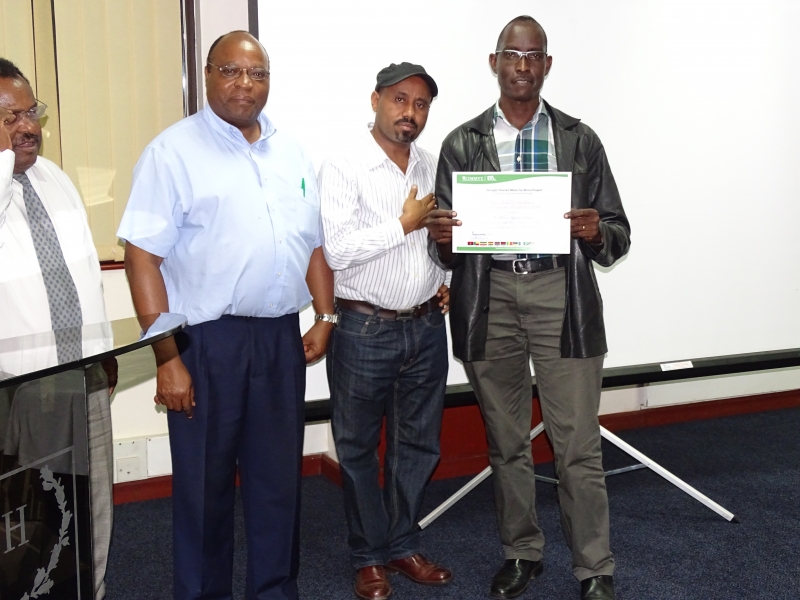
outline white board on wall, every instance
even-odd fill
[[[796,34],[800,4],[794,0],[736,1],[656,0],[609,0],[533,1],[508,10],[498,3],[475,0],[407,1],[402,6],[359,0],[283,3],[259,1],[259,34],[271,57],[271,91],[267,110],[273,120],[303,142],[318,168],[325,157],[337,151],[340,142],[371,119],[369,99],[377,71],[391,62],[409,61],[423,64],[440,86],[420,145],[437,154],[444,135],[494,102],[499,92],[487,61],[504,24],[523,10],[538,19],[548,34],[553,67],[542,95],[554,106],[589,123],[603,141],[632,226],[631,254],[609,271],[598,269],[610,350],[605,363],[608,367],[800,347],[800,269],[792,265],[800,240],[794,225],[800,221],[800,118],[795,102],[800,95],[800,38]],[[308,399],[328,397],[323,365],[310,370]],[[466,381],[462,369],[454,362],[449,383]]]

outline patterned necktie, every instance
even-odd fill
[[[42,274],[47,295],[52,326],[55,335],[58,365],[82,359],[82,313],[76,286],[64,258],[55,229],[47,212],[26,173],[12,176],[23,186],[23,197],[35,250]]]

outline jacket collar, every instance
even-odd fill
[[[571,130],[581,121],[554,108],[542,99],[550,115],[553,123],[553,131],[557,162],[559,171],[572,171],[578,135]],[[483,136],[493,136],[495,104],[494,104],[480,115],[465,123],[465,127]]]
[[[492,135],[494,126],[494,112],[495,106],[494,104],[485,111],[473,119],[464,124],[466,127],[473,130],[482,135]],[[553,121],[555,134],[555,128],[569,130],[576,126],[580,120],[554,108],[546,101],[542,100],[544,103]]]

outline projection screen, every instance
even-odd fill
[[[508,4],[473,0],[406,1],[400,4],[354,0],[282,3],[259,1],[259,35],[271,58],[271,89],[267,111],[278,127],[289,131],[306,147],[317,167],[372,118],[369,99],[377,71],[391,62],[410,61],[422,64],[437,81],[440,91],[418,144],[437,155],[446,133],[496,102],[499,90],[487,63],[503,25],[518,14],[530,14],[545,27],[554,64],[542,94],[549,103],[591,126],[603,141],[632,226],[632,247],[628,256],[610,269],[596,269],[603,298],[609,348],[607,367],[796,348],[800,346],[800,269],[793,262],[800,244],[800,117],[795,100],[800,96],[800,36],[800,2],[772,0],[762,2],[694,0],[581,0]],[[310,369],[307,399],[328,398],[323,363]],[[451,358],[450,384],[467,381],[462,367]],[[305,328],[313,322],[310,308],[301,317]]]

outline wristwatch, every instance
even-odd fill
[[[323,321],[331,323],[335,328],[338,324],[338,314],[327,314],[321,313],[314,316],[315,323],[317,321]]]

